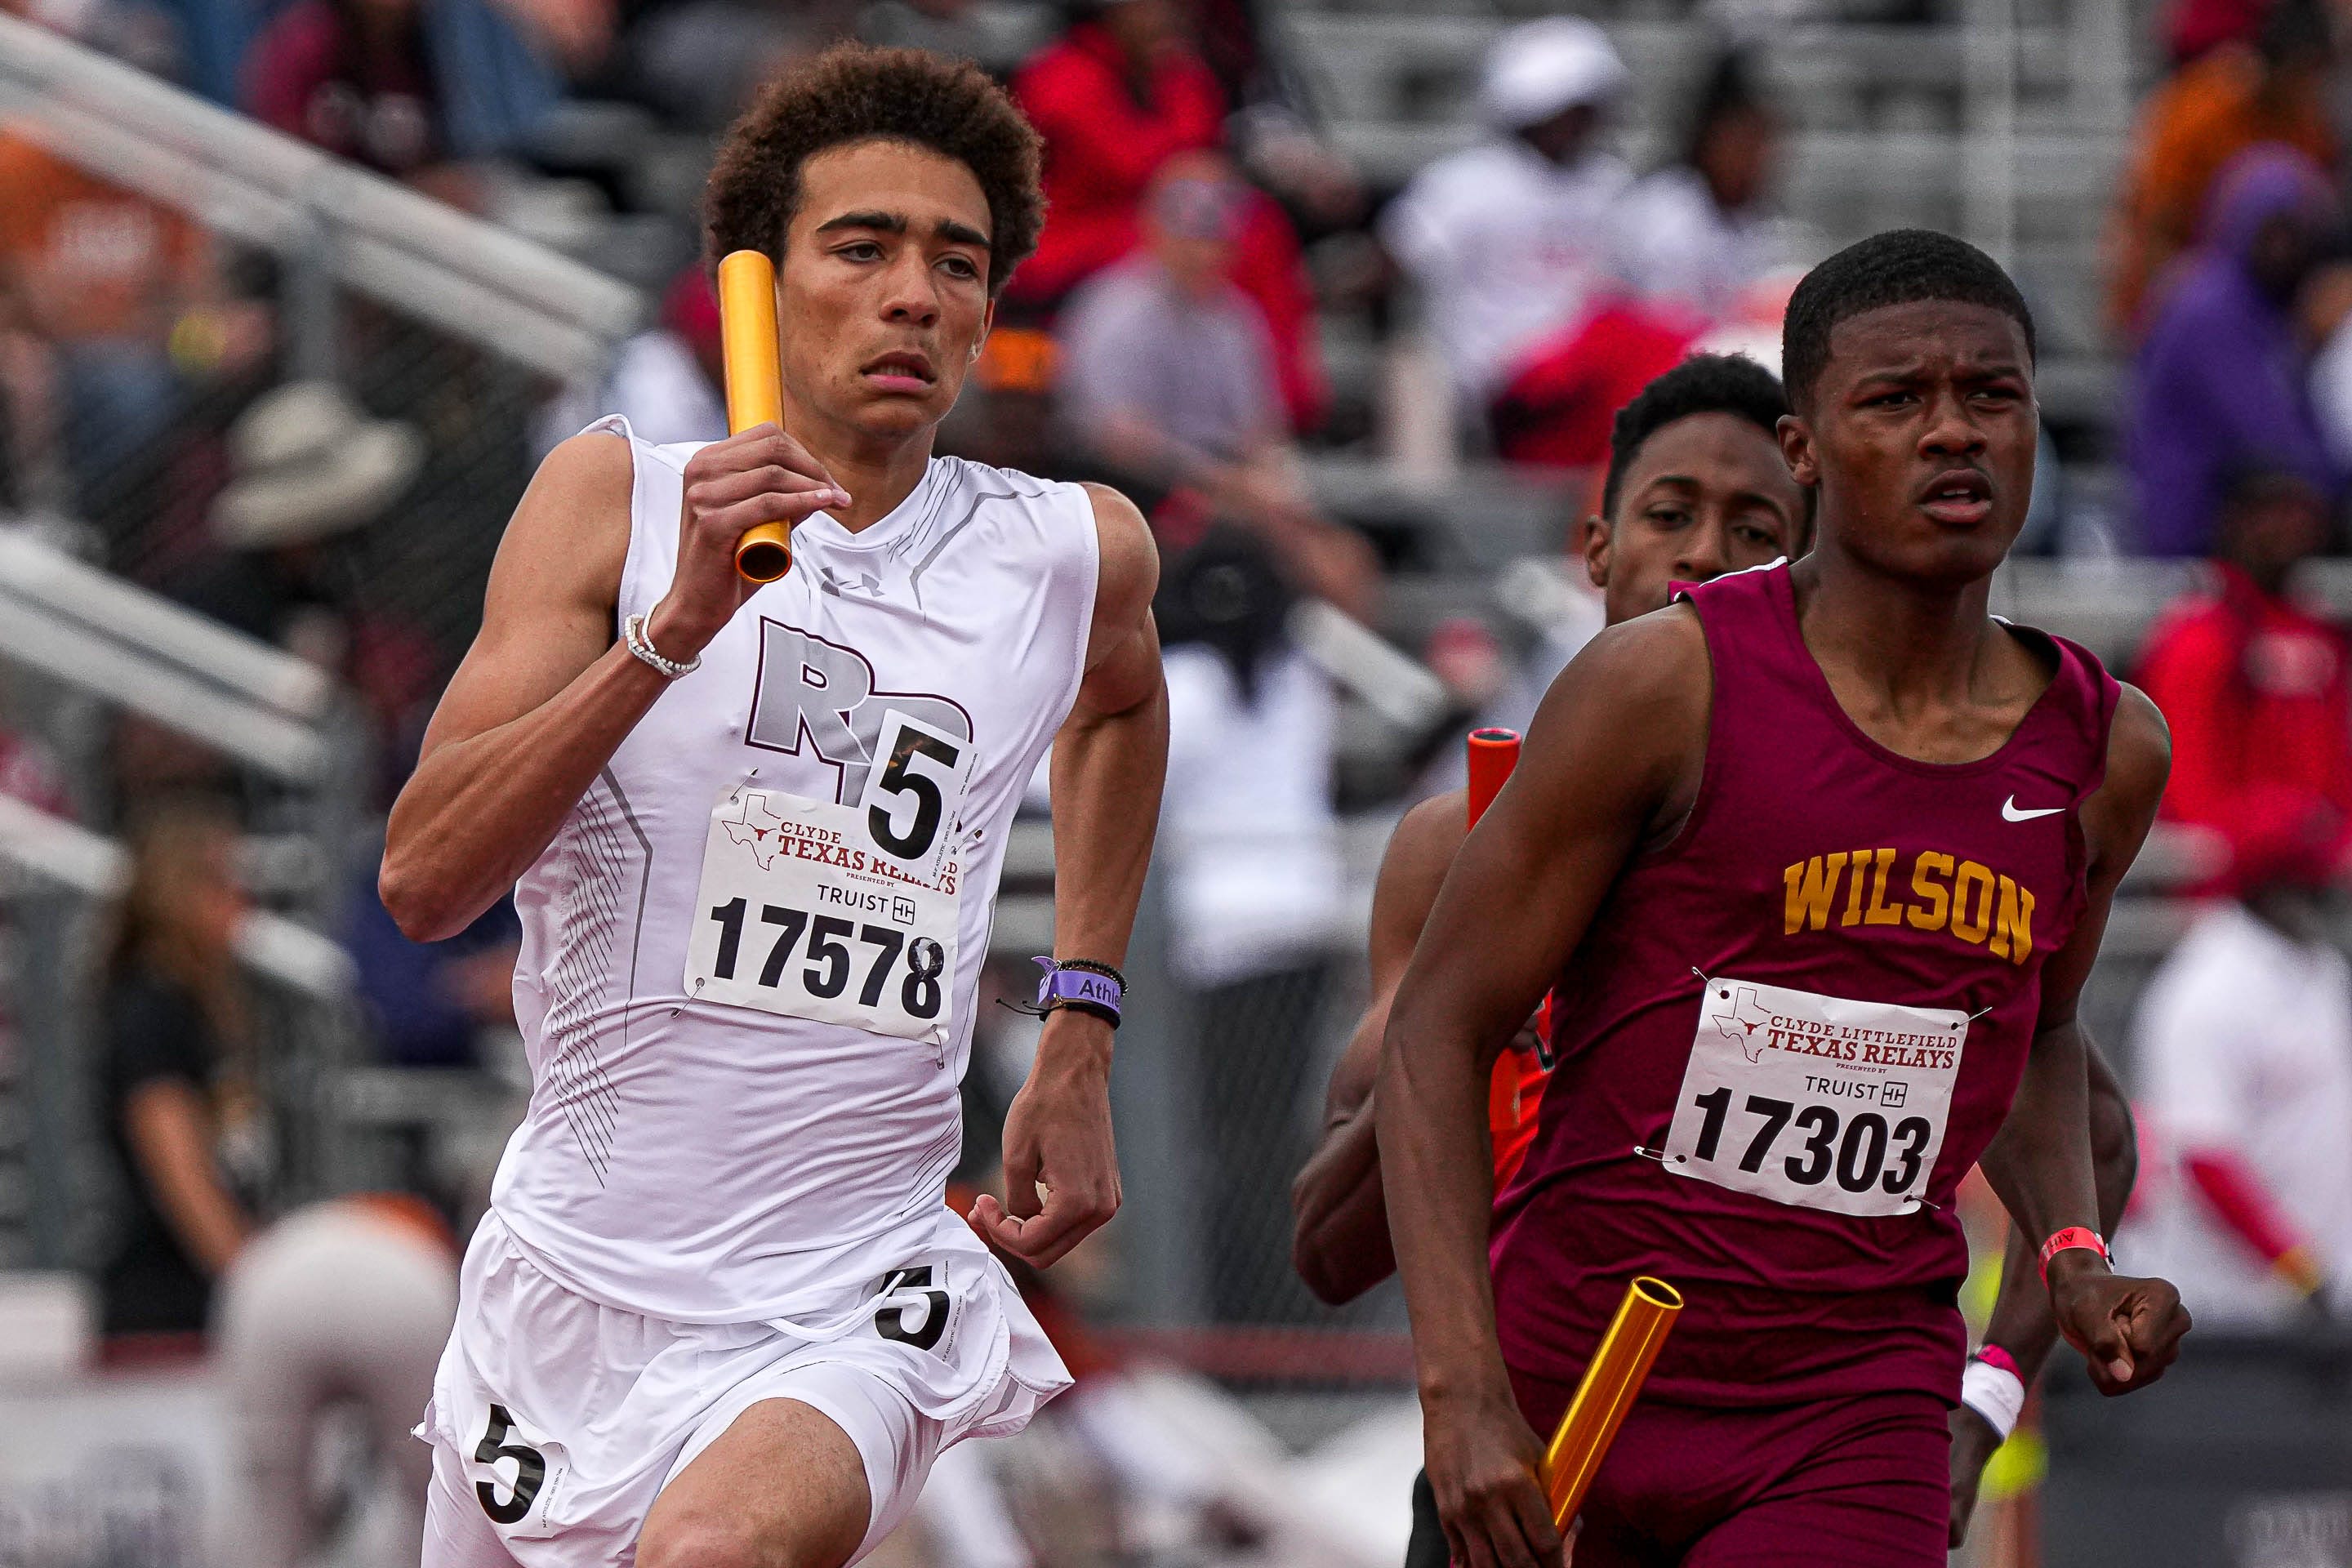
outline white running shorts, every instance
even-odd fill
[[[464,1259],[457,1326],[444,1352],[419,1436],[436,1447],[423,1568],[628,1568],[644,1521],[660,1490],[753,1403],[782,1396],[811,1405],[847,1433],[865,1463],[873,1509],[861,1558],[911,1510],[938,1453],[963,1438],[1015,1433],[1071,1379],[1007,1275],[961,1218],[942,1206],[935,1226],[913,1233],[905,1262],[879,1279],[845,1283],[828,1310],[768,1323],[705,1326],[655,1320],[592,1301],[556,1283],[526,1253],[494,1213],[485,1217]]]

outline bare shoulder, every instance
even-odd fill
[[[1125,494],[1107,485],[1089,481],[1083,484],[1093,509],[1099,551],[1098,605],[1116,604],[1138,614],[1149,605],[1158,584],[1160,565],[1158,546],[1139,509]]]
[[[1159,582],[1160,563],[1158,546],[1140,510],[1122,493],[1106,485],[1087,481],[1083,487],[1091,503],[1097,537],[1098,571],[1090,636],[1089,666],[1121,646],[1147,621]]]
[[[1548,713],[1557,720],[1562,710],[1573,709],[1591,722],[1637,721],[1650,723],[1690,717],[1704,722],[1712,688],[1710,655],[1696,611],[1685,602],[1607,627],[1591,638],[1553,681],[1528,737],[1533,744]]]
[[[2108,732],[2105,779],[2084,808],[2084,827],[2092,847],[2095,875],[2119,876],[2136,856],[2153,822],[2170,771],[2171,747],[2168,727],[2159,709],[2141,689],[2124,683]]]
[[[2168,777],[2172,756],[2168,724],[2158,707],[2142,689],[2129,683],[2120,683],[2120,696],[2109,730],[2107,754],[2107,777],[2135,794],[2147,795],[2151,806]]]
[[[488,614],[518,607],[516,599],[610,605],[617,596],[629,542],[634,470],[631,444],[615,434],[602,431],[579,434],[556,446],[541,463],[501,539],[489,585]]]
[[[1370,926],[1371,960],[1376,977],[1401,972],[1429,917],[1445,877],[1466,836],[1466,791],[1457,789],[1420,802],[1404,815],[1391,836],[1375,880]]]

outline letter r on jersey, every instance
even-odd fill
[[[839,770],[835,803],[851,805],[861,798],[880,745],[884,713],[894,709],[969,742],[974,739],[971,718],[962,707],[950,699],[930,694],[877,691],[873,664],[857,649],[762,616],[760,668],[745,741],[751,746],[798,755],[804,737],[814,755]]]

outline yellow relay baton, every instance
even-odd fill
[[[1684,1303],[1680,1294],[1664,1280],[1645,1276],[1633,1279],[1612,1323],[1601,1339],[1547,1449],[1542,1478],[1556,1525],[1566,1533],[1580,1508],[1592,1479],[1636,1398]]]
[[[722,258],[717,271],[728,423],[732,435],[765,423],[782,424],[781,368],[773,264],[764,253],[744,248]],[[792,563],[789,523],[776,521],[759,524],[743,533],[736,547],[735,564],[745,580],[762,584],[782,578]]]

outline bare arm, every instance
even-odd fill
[[[2143,694],[2126,687],[2110,732],[2107,781],[2084,807],[2084,828],[2090,846],[2089,905],[2075,931],[2043,972],[2042,1013],[2020,1090],[2007,1121],[1979,1163],[2031,1247],[2064,1226],[2098,1227],[2102,1218],[2091,1151],[2086,1040],[2076,1017],[2080,993],[2097,954],[2116,886],[2137,855],[2152,823],[2168,766],[2169,746],[2160,714]],[[2047,1289],[2057,1328],[2084,1353],[2103,1393],[2121,1393],[2154,1381],[2172,1360],[2189,1322],[2172,1288],[2163,1281],[2124,1279],[2089,1250],[2069,1249],[2052,1258]]]
[[[614,639],[614,617],[629,534],[632,464],[628,445],[612,435],[576,436],[550,453],[515,511],[493,563],[480,632],[438,704],[424,741],[419,764],[391,812],[379,884],[384,904],[407,936],[424,942],[456,934],[488,908],[542,852],[574,804],[669,683]],[[732,549],[742,532],[761,521],[793,521],[846,500],[792,438],[766,425],[702,449],[687,466],[677,572],[647,626],[656,650],[681,663],[695,658],[752,590],[732,568]]]
[[[131,1090],[123,1108],[125,1140],[154,1205],[188,1256],[209,1275],[220,1275],[242,1246],[251,1229],[247,1215],[217,1174],[211,1154],[211,1121],[200,1093],[187,1082],[159,1078]]]
[[[1998,1294],[1983,1337],[1986,1343],[2006,1350],[2017,1363],[2025,1386],[2032,1388],[2059,1337],[2047,1290],[2040,1279],[2035,1240],[2012,1225],[2007,1238]],[[2137,1172],[2137,1134],[2129,1102],[2105,1056],[2086,1035],[2091,1154],[2102,1235],[2113,1235],[2128,1203]],[[1959,1405],[1951,1413],[1952,1452],[1950,1543],[1955,1549],[1965,1541],[1984,1468],[2002,1440],[1987,1420],[1969,1405]]]
[[[1139,511],[1118,492],[1091,485],[1101,561],[1086,671],[1074,708],[1056,736],[1051,768],[1055,855],[1055,956],[1119,965],[1124,960],[1151,853],[1168,753],[1168,702],[1150,604],[1158,581],[1158,551]],[[1006,1199],[984,1195],[974,1204],[973,1218],[997,1244],[1040,1268],[1056,1260],[1114,1214],[1121,1197],[1107,1097],[1114,1033],[1108,1023],[1061,1008],[1046,1018],[1029,1079],[1007,1113],[1005,1133]]]
[[[1465,836],[1464,792],[1456,790],[1421,803],[1405,815],[1393,833],[1375,882],[1369,943],[1370,1001],[1332,1073],[1321,1141],[1293,1184],[1294,1266],[1317,1298],[1335,1306],[1353,1299],[1393,1273],[1396,1266],[1381,1185],[1372,1089],[1392,999],[1451,862]]]
[[[1704,752],[1711,679],[1696,612],[1679,607],[1602,632],[1554,682],[1535,720],[1519,765],[1457,856],[1392,1005],[1377,1089],[1377,1122],[1392,1236],[1412,1321],[1431,1482],[1455,1559],[1479,1568],[1526,1568],[1558,1563],[1561,1547],[1536,1475],[1541,1448],[1516,1408],[1496,1336],[1486,1249],[1493,1173],[1486,1136],[1486,1070],[1575,948],[1620,870],[1644,837],[1678,818],[1694,794]]]

